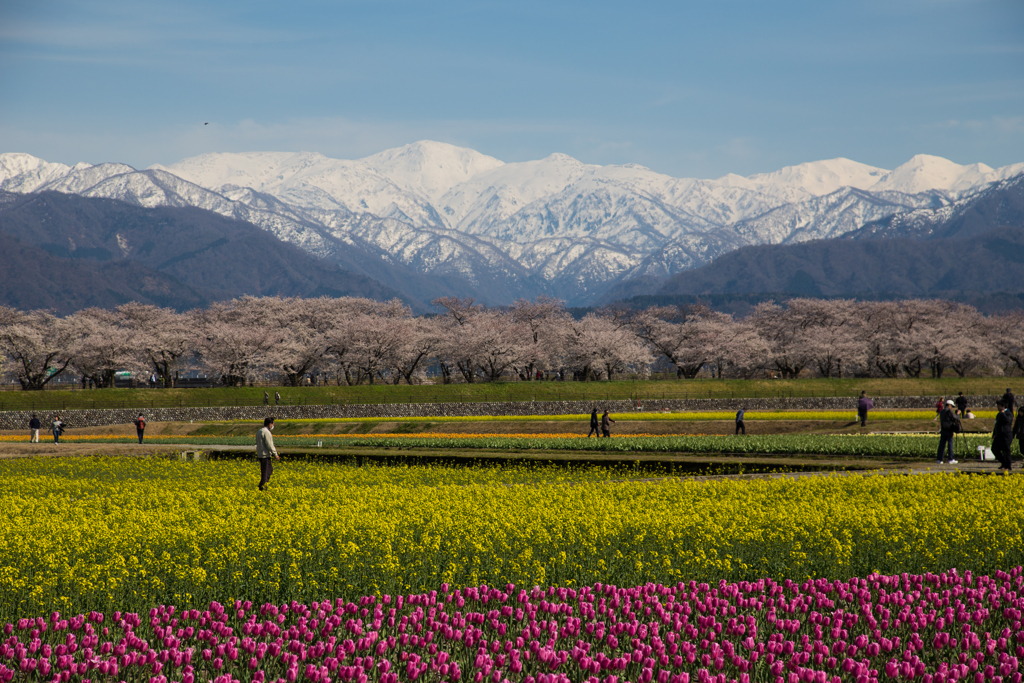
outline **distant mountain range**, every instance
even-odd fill
[[[1022,307],[1017,293],[1024,292],[1024,174],[999,182],[937,210],[918,210],[871,222],[838,238],[797,244],[748,246],[725,255],[704,266],[678,273],[661,285],[641,281],[623,284],[606,296],[623,299],[644,295],[668,300],[756,294],[817,297],[858,296],[877,299],[892,296],[949,298],[984,303],[983,308]],[[995,297],[1003,302],[985,300]]]
[[[245,294],[299,296],[364,296],[379,299],[401,297],[400,293],[368,277],[343,270],[338,265],[317,258],[251,224],[201,209],[168,207],[144,208],[116,200],[82,197],[50,191],[25,195],[0,192],[0,265],[5,276],[0,279],[0,302],[23,309],[51,308],[63,314],[91,306],[110,308],[131,300],[183,309],[205,306],[212,301],[232,298]]]
[[[0,154],[0,190],[29,196],[47,192],[115,200],[136,206],[202,209],[252,225],[354,275],[375,279],[421,305],[444,293],[471,296],[491,304],[507,304],[516,298],[550,294],[581,306],[643,288],[653,294],[668,278],[746,246],[792,244],[856,234],[856,241],[903,235],[909,225],[926,225],[959,210],[978,195],[1024,173],[1024,163],[994,169],[982,164],[965,166],[923,154],[890,171],[843,159],[812,162],[749,177],[728,175],[716,180],[676,179],[636,165],[593,166],[559,154],[535,161],[508,164],[472,150],[435,142],[420,142],[358,160],[338,160],[311,153],[208,154],[142,171],[117,163],[65,165],[49,163],[26,154]],[[44,230],[22,244],[62,244]]]

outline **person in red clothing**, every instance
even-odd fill
[[[136,426],[138,439],[140,444],[143,443],[144,432],[146,424],[146,422],[143,414],[140,413],[134,422],[135,426]]]

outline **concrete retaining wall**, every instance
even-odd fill
[[[589,414],[595,408],[616,413],[642,411],[658,412],[736,410],[740,407],[750,410],[832,410],[850,411],[851,420],[856,412],[856,398],[849,397],[809,398],[792,398],[712,399],[660,399],[641,401],[624,400],[519,402],[473,402],[386,404],[222,407],[158,408],[141,410],[149,422],[180,421],[259,420],[272,415],[278,420],[320,418],[363,417],[371,418],[457,416]],[[36,411],[45,429],[55,414],[60,414],[68,428],[133,423],[140,409],[86,409],[59,411]],[[873,397],[875,409],[933,409],[937,396]],[[0,415],[0,429],[26,429],[32,411],[2,411]],[[970,407],[989,409],[994,407],[997,396],[970,396]]]

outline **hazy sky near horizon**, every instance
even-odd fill
[[[216,151],[312,151],[338,158],[357,158],[426,138],[466,146],[508,162],[538,159],[559,151],[594,164],[637,163],[680,178],[763,173],[800,162],[841,157],[891,169],[918,153],[998,166],[1024,161],[1024,3],[1020,0],[849,0],[845,2],[744,0],[635,2],[557,0],[506,2],[371,0],[222,0],[4,0],[0,5],[0,152],[25,152],[60,163],[119,161],[140,168]]]

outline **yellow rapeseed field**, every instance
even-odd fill
[[[1024,490],[1024,477],[896,476],[828,476],[745,481],[614,481],[621,475],[606,470],[460,469],[437,467],[361,467],[289,462],[278,464],[268,493],[257,491],[258,468],[253,461],[182,463],[162,458],[100,458],[0,460],[0,619],[62,611],[141,610],[157,604],[195,606],[237,598],[273,602],[429,591],[440,585],[588,585],[599,581],[621,585],[749,579],[862,576],[876,570],[888,573],[941,571],[952,567],[988,572],[1024,563],[1024,538],[1017,509]]]

